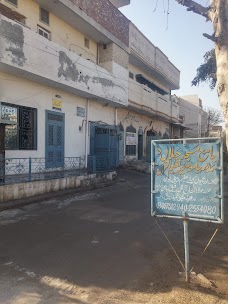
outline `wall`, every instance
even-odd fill
[[[52,192],[56,192],[62,190],[70,189],[74,189],[79,187],[88,188],[96,187],[96,185],[108,183],[112,182],[116,177],[116,171],[99,174],[95,174],[82,176],[65,177],[67,178],[48,180],[40,181],[36,181],[28,183],[24,183],[8,185],[0,186],[0,203],[2,203],[18,199],[22,199],[34,196]]]
[[[120,86],[127,88],[128,86],[128,81],[129,73],[128,68],[129,58],[129,54],[114,43],[109,43],[104,47],[103,45],[99,45],[99,65],[113,74],[117,81],[119,82]]]
[[[173,89],[174,89],[179,87],[180,77],[180,72],[169,60],[167,56],[163,53],[148,40],[138,29],[133,23],[130,23],[130,48],[140,57],[144,60],[150,65],[154,68],[158,70],[161,74],[168,78],[170,82],[174,85]]]
[[[185,130],[185,137],[189,137],[192,138],[197,137],[201,137],[201,114],[200,116],[201,109],[197,106],[182,98],[178,98],[178,100],[180,115],[183,115],[184,117],[184,125],[189,129]]]
[[[147,79],[151,82],[155,84],[155,85],[163,90],[168,94],[169,92],[169,90],[167,86],[166,86],[161,82],[157,79],[151,75],[150,75],[143,70],[138,67],[134,66],[133,64],[129,63],[129,71],[133,73],[134,74],[134,79],[136,79],[135,77],[137,74],[141,74]],[[132,81],[131,77],[130,79],[129,77],[129,81]]]
[[[0,27],[0,42],[2,47],[0,50],[0,62],[5,64],[10,72],[14,67],[14,73],[18,73],[18,69],[31,79],[37,80],[54,85],[62,86],[67,92],[73,92],[77,95],[82,95],[91,98],[102,98],[107,101],[114,102],[126,105],[128,102],[128,86],[106,70],[87,60],[79,56],[33,32],[27,28],[16,23],[2,16]]]
[[[49,13],[50,25],[45,24],[44,22],[40,21],[39,5],[31,0],[18,0],[18,7],[13,6],[4,0],[0,0],[0,4],[1,3],[13,10],[18,12],[26,17],[26,25],[31,28],[32,31],[37,32],[37,25],[39,25],[47,30],[51,32],[51,39],[52,41],[69,50],[71,50],[77,54],[82,54],[83,57],[87,59],[88,58],[94,62],[98,61],[97,60],[97,43],[90,39],[90,47],[88,50],[84,45],[84,34],[80,33],[80,29],[76,29],[66,23],[51,13]]]
[[[37,146],[37,150],[6,150],[6,157],[45,157],[45,110],[52,110],[52,98],[56,99],[55,95],[60,95],[62,102],[62,113],[65,113],[65,156],[68,157],[81,156],[84,160],[85,154],[85,118],[77,116],[77,107],[81,107],[86,109],[87,103],[87,99],[63,91],[56,88],[46,86],[21,78],[8,74],[0,72],[0,101],[24,106],[32,107],[37,109],[38,121],[37,137],[38,141]],[[91,121],[101,121],[113,125],[115,122],[115,108],[95,101],[90,101],[89,115],[88,120]],[[79,131],[79,127],[82,127],[82,132]]]
[[[98,0],[94,1],[86,0],[69,0],[77,6],[89,16],[111,33],[122,42],[127,46],[129,45],[129,20],[116,8],[114,6],[109,0]]]
[[[146,132],[150,130],[152,130],[156,132],[158,136],[162,137],[165,135],[169,135],[170,131],[170,129],[169,124],[163,121],[160,121],[144,115],[139,114],[133,111],[130,111],[126,109],[119,108],[118,111],[118,124],[121,124],[123,127],[125,132],[124,133],[126,136],[125,131],[126,133],[126,128],[131,125],[136,129],[137,139],[138,141],[138,131],[140,127],[143,129],[144,135],[143,144],[144,142],[144,155],[145,157],[146,149]],[[136,159],[138,158],[138,142],[137,140],[136,151],[136,156],[125,156],[125,160]],[[125,148],[124,150],[124,156],[125,154]],[[125,139],[124,137],[124,141],[125,143]]]

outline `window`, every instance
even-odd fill
[[[14,5],[17,6],[18,5],[17,1],[18,2],[17,0],[6,0],[6,2],[10,2],[9,3]]]
[[[41,21],[49,25],[49,12],[42,8],[40,8],[40,21]]]
[[[36,150],[37,146],[37,110],[33,108],[24,107],[6,104],[2,104],[2,117],[6,116],[16,123],[13,125],[6,125],[5,130],[5,148],[9,150],[17,149],[20,150]]]
[[[38,34],[50,40],[50,32],[39,26],[38,27]]]
[[[134,74],[133,73],[129,71],[129,78],[134,79]]]
[[[84,46],[89,49],[89,39],[85,37],[84,38]]]

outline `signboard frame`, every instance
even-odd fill
[[[223,190],[223,143],[222,138],[214,137],[209,137],[205,138],[191,138],[175,139],[155,140],[151,141],[151,216],[170,218],[176,218],[196,221],[209,222],[220,224],[224,223],[224,213]],[[220,157],[219,167],[215,168],[221,172],[218,173],[219,177],[219,186],[220,192],[218,196],[219,200],[220,211],[219,216],[216,220],[214,219],[200,218],[188,216],[184,211],[182,216],[178,215],[157,214],[157,210],[155,204],[155,196],[157,192],[155,188],[155,177],[156,179],[155,170],[156,166],[155,159],[155,148],[160,144],[169,144],[180,143],[184,146],[189,143],[199,144],[202,143],[207,144],[212,143],[220,145],[219,149]]]

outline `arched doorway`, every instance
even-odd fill
[[[136,129],[131,125],[126,128],[126,151],[125,155],[128,156],[136,156],[136,146],[137,142],[136,135]]]

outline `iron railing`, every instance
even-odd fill
[[[44,158],[33,158],[10,158],[0,159],[0,185],[34,181],[41,180],[52,179],[56,179],[71,176],[77,176],[81,175],[82,167],[82,162],[81,157],[65,157],[62,165],[58,165],[54,167],[47,167],[47,160]]]
[[[88,173],[98,173],[111,171],[117,167],[115,158],[114,158],[110,156],[102,156],[90,155],[88,156],[88,160],[87,169]]]

